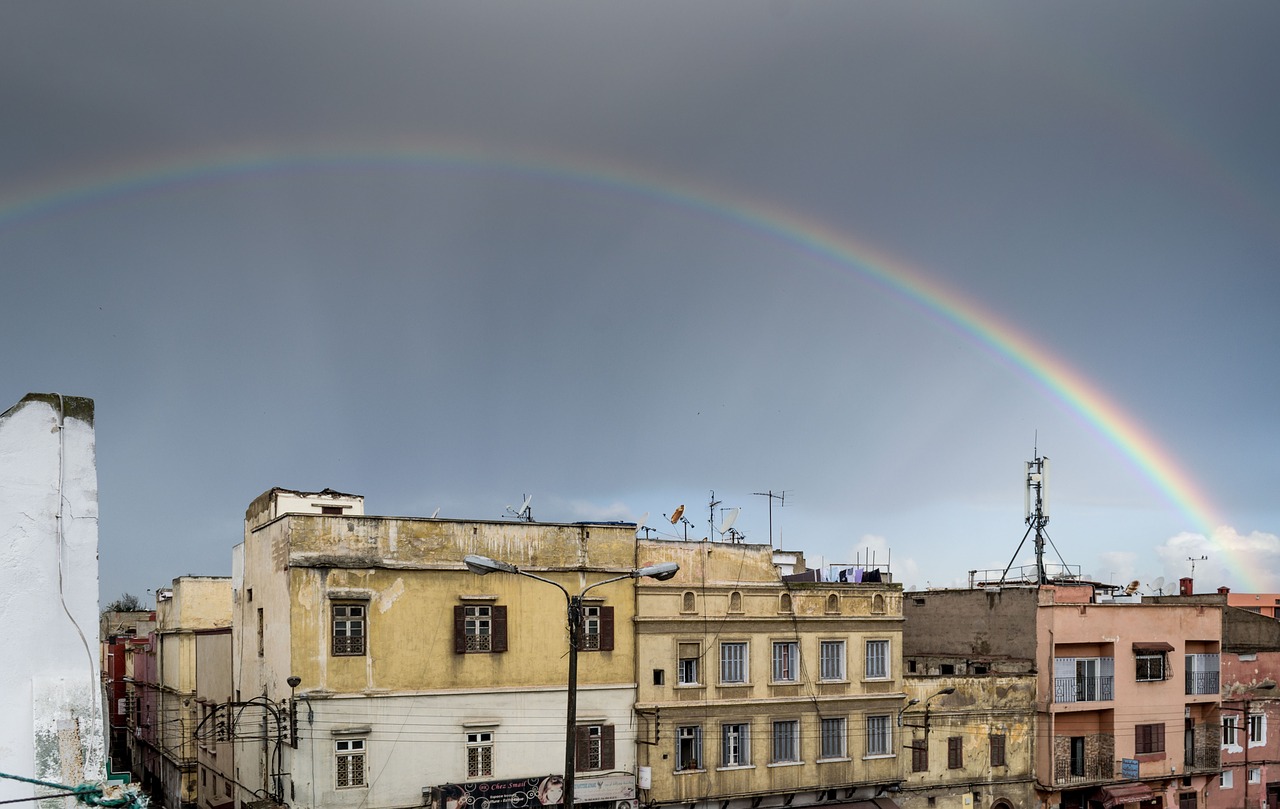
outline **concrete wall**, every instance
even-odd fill
[[[1034,670],[1036,651],[1035,623],[1039,594],[1035,588],[1006,588],[980,590],[931,590],[906,593],[903,598],[903,654],[908,664],[908,674],[936,675],[941,673],[940,666],[951,666],[953,673],[973,673],[974,666],[984,666],[989,672],[1020,673]]]
[[[31,393],[0,417],[0,618],[7,630],[11,648],[23,653],[9,655],[0,670],[0,691],[6,695],[5,719],[0,724],[0,770],[64,784],[98,780],[105,776],[103,716],[99,683],[97,526],[98,496],[92,399]],[[0,782],[0,800],[33,796],[33,786],[5,779]]]

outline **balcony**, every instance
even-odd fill
[[[1114,699],[1114,677],[1109,675],[1088,677],[1060,677],[1054,679],[1054,703],[1068,703],[1110,701]]]
[[[1114,737],[1110,734],[1096,734],[1088,736],[1074,737],[1059,736],[1054,739],[1054,786],[1061,786],[1111,781],[1118,777],[1120,766],[1114,757]]]
[[[1219,693],[1219,671],[1187,671],[1185,695],[1215,695]]]

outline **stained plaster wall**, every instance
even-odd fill
[[[570,593],[635,566],[634,527],[607,525],[566,525],[351,516],[317,516],[279,513],[280,503],[270,492],[247,512],[245,541],[233,555],[235,678],[243,699],[262,694],[277,702],[288,697],[287,676],[298,675],[300,748],[284,750],[292,806],[401,806],[421,803],[422,788],[465,780],[465,733],[479,726],[494,731],[494,779],[540,776],[562,771],[566,668],[565,595],[549,585],[513,575],[476,576],[462,567],[463,556],[476,553],[507,561],[562,584]],[[615,771],[634,771],[634,700],[633,583],[628,579],[595,589],[589,595],[614,608],[615,648],[608,652],[583,652],[579,659],[578,715],[581,722],[602,722],[616,727]],[[467,597],[507,606],[509,651],[499,654],[455,654],[453,646],[453,609]],[[331,655],[330,605],[334,599],[368,602],[367,654],[341,657]],[[334,783],[334,738],[364,738],[370,786],[343,790]],[[241,782],[257,789],[264,783],[259,751],[246,746],[235,753]],[[258,609],[263,611],[262,655],[257,654]]]
[[[9,655],[0,670],[0,694],[4,695],[4,721],[0,723],[0,771],[67,784],[100,779],[105,776],[103,716],[99,686],[97,525],[98,509],[93,400],[52,394],[30,394],[0,416],[0,604],[0,615],[11,647],[23,653]],[[33,786],[5,779],[0,780],[0,800],[32,797]]]
[[[867,716],[894,716],[902,703],[900,584],[784,583],[769,546],[718,543],[639,541],[639,564],[677,561],[681,572],[669,582],[639,582],[637,589],[637,712],[642,727],[638,763],[651,769],[651,787],[644,797],[654,805],[801,807],[827,800],[830,789],[847,799],[851,796],[869,797],[901,776],[898,755],[871,756],[866,749]],[[799,721],[799,762],[771,765],[771,730],[773,721]],[[748,648],[746,684],[719,684],[719,642],[745,642]],[[799,642],[800,674],[794,683],[772,683],[771,643],[793,640]],[[748,723],[750,766],[722,766],[722,725]],[[837,681],[819,681],[819,641],[844,640],[846,677]],[[676,771],[677,732],[682,726],[702,729],[702,766]],[[847,756],[821,760],[819,745],[822,718],[845,718]],[[890,642],[888,677],[870,679],[865,676],[865,642],[872,639]],[[701,654],[699,684],[678,683],[678,652],[680,643],[697,643]],[[896,728],[889,749],[897,751]]]

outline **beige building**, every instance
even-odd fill
[[[769,546],[699,542],[640,541],[640,562],[675,561],[682,567],[678,577],[668,582],[641,582],[637,588],[636,635],[639,691],[636,707],[640,797],[644,805],[728,809],[815,805],[887,798],[901,780],[897,716],[904,699],[901,659],[901,586],[887,581],[852,582],[817,581],[798,554],[786,557],[786,577]]]
[[[1034,806],[1037,802],[1034,780],[1036,675],[1032,674],[987,674],[955,676],[909,676],[904,680],[908,700],[900,715],[905,774],[898,800],[903,809],[971,809],[976,806],[1009,809]]]
[[[562,524],[368,516],[361,497],[329,491],[311,493],[272,489],[256,499],[246,512],[244,541],[234,554],[234,685],[244,711],[233,732],[240,742],[235,755],[241,801],[275,799],[295,807],[454,807],[483,801],[489,809],[558,803],[564,766],[567,655],[565,591],[576,595],[592,584],[627,573],[638,565],[634,524]],[[584,630],[578,666],[577,804],[606,809],[631,809],[635,794],[635,704],[634,583],[628,579],[592,589],[584,602]],[[471,553],[507,562],[559,586],[512,574],[475,575],[462,562]]]
[[[156,623],[146,646],[133,654],[131,730],[132,760],[136,773],[151,793],[153,805],[173,809],[196,807],[198,779],[195,734],[201,715],[197,697],[196,635],[200,631],[231,626],[231,579],[224,577],[183,576],[172,581],[172,587],[157,591]]]
[[[928,591],[909,594],[905,601],[904,651],[907,671],[922,674],[1036,673],[1035,775],[1040,805],[1067,809],[1140,803],[1141,809],[1194,808],[1202,805],[1210,782],[1218,778],[1220,729],[1217,724],[1221,641],[1221,609],[1213,605],[1139,603],[1138,596],[1108,596],[1107,589],[1079,582],[1071,583]]]
[[[231,809],[235,804],[236,787],[235,750],[225,730],[227,717],[225,713],[219,715],[219,707],[234,701],[232,657],[232,631],[230,626],[217,628],[197,630],[194,635],[197,678],[194,698],[197,714],[196,729],[194,733],[197,774],[197,802],[199,809]]]

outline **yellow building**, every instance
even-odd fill
[[[462,563],[472,553],[507,562],[577,594],[588,586],[632,570],[638,563],[634,524],[564,524],[367,516],[360,496],[272,489],[255,500],[246,513],[244,541],[234,556],[234,672],[239,701],[260,700],[245,711],[268,731],[235,755],[244,801],[269,796],[298,807],[395,807],[433,805],[446,809],[483,799],[491,809],[557,801],[557,783],[564,769],[567,666],[566,597],[556,586],[517,575],[475,576]],[[592,589],[584,603],[584,634],[579,659],[577,805],[622,809],[635,797],[635,705],[634,586],[629,579]]]
[[[896,718],[904,703],[901,662],[902,586],[859,571],[849,570],[848,581],[819,581],[798,556],[795,575],[784,575],[770,546],[727,543],[640,541],[640,564],[669,560],[680,564],[680,574],[668,583],[639,582],[636,625],[639,692],[637,706],[641,799],[647,806],[689,806],[701,809],[761,809],[876,800],[885,807],[902,779]]]
[[[958,809],[1031,807],[1039,803],[1033,779],[1037,679],[1035,674],[988,674],[944,677],[907,677],[904,682],[908,700],[900,715],[905,770],[904,781],[898,800],[903,809]]]

